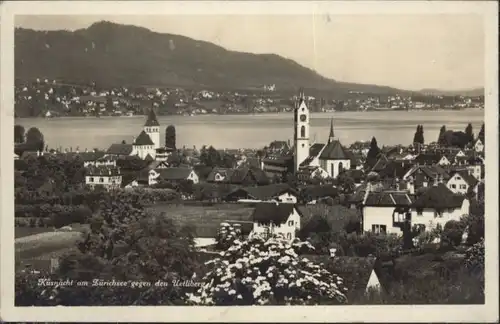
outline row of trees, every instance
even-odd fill
[[[437,142],[439,144],[444,146],[464,148],[469,145],[473,144],[476,138],[474,137],[473,128],[472,124],[470,122],[466,127],[464,132],[458,131],[447,130],[445,124],[441,127]],[[477,137],[484,145],[484,122]]]
[[[26,132],[24,127],[21,125],[14,125],[14,141],[17,145],[17,146],[21,148],[20,151],[43,151],[45,148],[45,141],[43,135],[38,128],[32,127]]]

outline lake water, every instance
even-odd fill
[[[463,131],[468,123],[472,123],[476,135],[484,121],[484,110],[473,109],[457,111],[418,111],[315,113],[311,113],[311,141],[325,142],[329,136],[330,118],[334,118],[335,135],[346,146],[358,140],[370,140],[374,135],[380,145],[411,144],[417,124],[423,124],[425,142],[436,141],[442,124],[448,129]],[[212,145],[216,148],[260,148],[275,140],[293,140],[293,116],[290,112],[281,114],[235,115],[158,116],[161,127],[161,139],[163,144],[165,129],[169,124],[176,127],[177,146],[198,147],[205,145]],[[14,123],[23,125],[27,130],[31,127],[38,127],[44,135],[46,143],[52,148],[62,147],[82,150],[96,148],[106,149],[113,143],[119,143],[124,139],[128,144],[139,134],[146,119],[145,115],[132,117],[67,117],[50,119],[34,118],[17,119]]]

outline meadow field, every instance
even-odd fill
[[[165,216],[181,226],[191,226],[195,231],[195,236],[201,238],[214,238],[222,222],[227,221],[250,221],[254,208],[247,205],[241,204],[216,204],[212,206],[196,206],[186,205],[164,204],[158,204],[149,208],[152,211],[156,213],[164,213]]]

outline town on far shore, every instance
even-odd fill
[[[32,275],[45,273],[85,278],[84,272],[114,278],[154,278],[151,274],[211,280],[224,292],[223,297],[204,287],[191,290],[187,300],[177,294],[143,300],[145,295],[116,293],[117,299],[111,302],[105,293],[94,293],[92,303],[101,305],[143,303],[241,305],[274,303],[278,304],[407,303],[452,303],[457,300],[467,303],[484,303],[484,278],[470,276],[471,267],[476,271],[484,260],[484,228],[485,144],[484,125],[474,131],[470,123],[465,130],[449,129],[443,124],[438,138],[425,138],[425,125],[417,125],[413,143],[379,147],[375,134],[365,142],[341,143],[332,116],[329,132],[311,139],[311,115],[320,112],[303,90],[293,96],[290,123],[293,141],[269,138],[269,145],[259,149],[240,148],[219,150],[208,144],[202,147],[177,147],[175,125],[160,125],[157,116],[161,106],[155,102],[166,98],[164,92],[132,94],[124,89],[113,89],[103,95],[93,90],[85,94],[75,87],[55,85],[44,79],[16,90],[19,100],[32,100],[25,92],[44,86],[46,99],[70,109],[78,97],[79,112],[91,113],[97,109],[101,113],[122,103],[122,99],[148,98],[154,101],[146,112],[144,125],[131,142],[112,143],[107,150],[73,148],[51,148],[37,128],[24,129],[20,118],[14,129],[16,259],[16,272]],[[339,284],[328,283],[328,296],[300,284],[281,290],[294,277],[279,265],[287,265],[309,271],[309,262],[322,265],[327,272],[322,274]],[[236,284],[214,276],[225,271],[228,263],[249,272]],[[263,249],[257,262],[251,251],[267,248],[270,244],[284,251],[277,263],[265,263],[271,252]],[[51,305],[51,300],[42,298],[33,301],[30,294],[19,293],[18,305]],[[245,285],[251,285],[252,280],[267,280],[273,284],[247,295]],[[262,238],[278,237],[286,243],[263,243]],[[219,97],[223,94],[201,91],[201,98]],[[32,292],[40,288],[16,283],[16,287]],[[152,265],[146,272],[138,262],[140,258]],[[193,246],[184,245],[179,237],[192,238]],[[281,279],[273,279],[274,270],[281,274]],[[265,278],[251,271],[263,271]],[[139,221],[148,214],[146,224]],[[472,98],[463,103],[474,105]]]
[[[105,87],[97,85],[93,81],[89,84],[76,84],[59,80],[38,78],[30,81],[17,81],[15,89],[15,117],[40,117],[51,118],[65,116],[124,116],[147,115],[148,108],[153,107],[158,115],[176,115],[189,116],[213,114],[244,114],[285,113],[293,111],[296,98],[295,94],[282,90],[274,84],[248,89],[230,91],[226,90],[194,89],[137,86],[129,87]],[[305,98],[311,113],[325,113],[349,111],[408,111],[412,110],[423,111],[477,109],[484,109],[484,95],[446,95],[421,92],[416,92],[410,95],[393,93],[383,94],[349,91],[346,95],[329,94],[309,95]]]

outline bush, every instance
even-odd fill
[[[325,269],[321,265],[317,265],[304,258],[300,259],[296,250],[306,243],[298,241],[291,243],[278,237],[267,239],[257,236],[252,236],[246,241],[235,240],[232,246],[219,257],[209,262],[213,266],[213,270],[207,273],[201,281],[213,283],[204,286],[194,293],[189,295],[190,302],[196,305],[307,305],[330,304],[343,304],[347,302],[346,289],[341,278]]]
[[[443,231],[441,235],[441,243],[443,247],[449,246],[450,247],[456,247],[460,245],[462,241],[462,237],[464,233],[464,228],[463,223],[457,221],[451,220],[446,223],[444,227]]]

